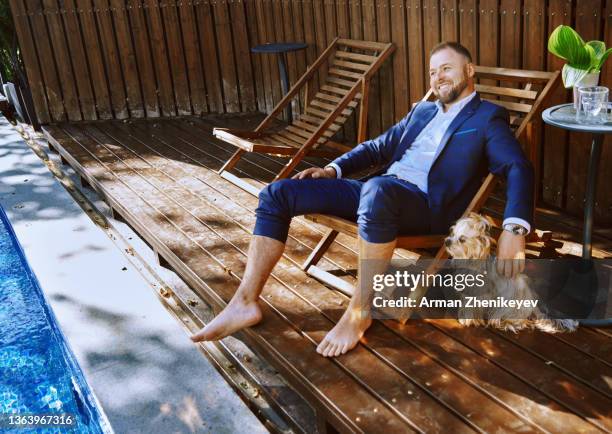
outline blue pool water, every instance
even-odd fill
[[[4,210],[0,206],[0,432],[75,433],[103,433],[112,432],[100,410],[96,405],[95,400],[42,292],[35,276],[31,271]],[[41,426],[11,429],[11,423],[17,422],[15,415],[31,417],[19,420],[22,424],[33,420],[34,415],[55,415],[58,422],[60,415],[64,415],[64,422],[73,419],[72,426]]]

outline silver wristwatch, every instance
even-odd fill
[[[504,225],[503,224],[503,229],[512,233],[515,235],[519,235],[523,236],[527,234],[527,232],[528,232],[526,228],[518,224],[513,223],[509,223]]]

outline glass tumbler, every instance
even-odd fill
[[[609,91],[607,87],[599,86],[588,86],[579,88],[579,108],[576,114],[576,118],[579,123],[590,124],[604,124],[607,120],[607,108]]]

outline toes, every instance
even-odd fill
[[[326,357],[332,357],[335,352],[337,345],[332,343],[328,348],[324,355]]]
[[[205,336],[207,335],[206,328],[203,328],[194,334],[190,336],[191,341],[194,342],[199,342],[205,340]]]
[[[317,353],[324,355],[325,351],[329,345],[329,341],[326,339],[324,339],[317,347],[316,352],[317,350]]]
[[[333,354],[334,357],[336,357],[342,354],[342,350],[344,346],[345,345],[340,344],[338,345],[336,345],[335,350]]]

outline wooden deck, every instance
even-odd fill
[[[241,334],[246,343],[270,362],[317,411],[318,415],[339,431],[376,432],[602,432],[612,431],[612,334],[609,330],[581,328],[574,334],[551,335],[535,332],[506,334],[478,328],[462,328],[454,321],[411,321],[403,326],[394,321],[376,321],[367,334],[365,343],[346,355],[330,360],[316,354],[315,346],[339,318],[349,299],[305,275],[299,267],[319,241],[322,231],[311,223],[295,218],[285,254],[261,296],[265,321]],[[249,127],[255,119],[248,117],[202,119],[193,118],[147,121],[103,121],[50,126],[44,127],[51,146],[126,220],[205,302],[220,310],[232,296],[243,274],[250,232],[255,222],[256,198],[220,178],[216,172],[234,151],[211,136],[212,126]],[[321,267],[346,271],[345,280],[354,281],[355,241],[340,235]],[[280,165],[273,157],[249,156],[236,167],[238,175],[268,181]],[[598,256],[609,255],[600,248],[612,245],[606,233],[597,233]],[[567,239],[577,236],[569,218],[561,226]],[[542,222],[560,222],[550,214],[541,214]],[[563,248],[570,253],[574,245],[568,242]]]

